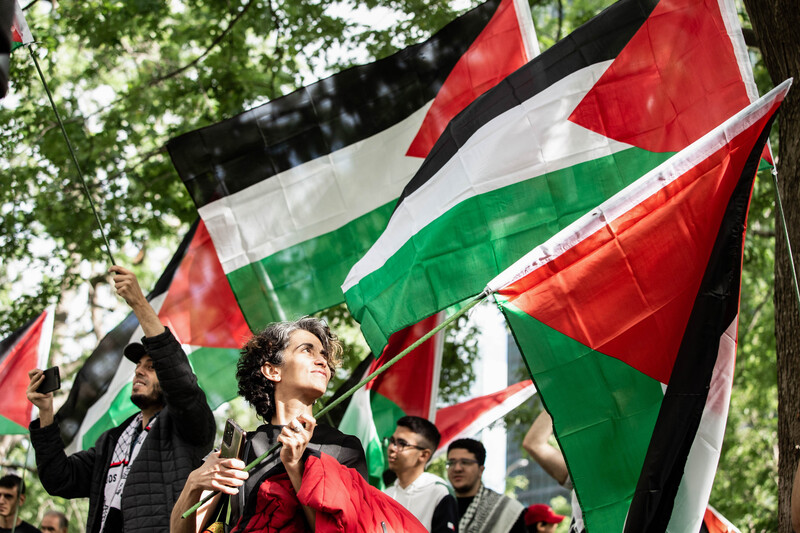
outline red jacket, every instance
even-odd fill
[[[269,478],[259,486],[256,511],[246,527],[246,531],[293,533],[307,531],[301,504],[316,509],[316,532],[324,533],[335,532],[360,533],[427,533],[426,529],[412,514],[390,497],[368,484],[356,470],[344,466],[325,453],[321,453],[319,457],[312,455],[306,460],[300,493],[295,494],[287,474],[283,473]]]

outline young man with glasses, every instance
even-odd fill
[[[486,488],[481,482],[486,455],[486,451],[482,443],[473,439],[458,439],[449,444],[446,464],[448,478],[455,491],[457,497],[459,518],[459,532],[464,533],[525,533],[524,506],[517,501]]]
[[[384,491],[406,508],[432,533],[449,533],[457,531],[457,507],[456,502],[444,480],[433,474],[425,472],[425,467],[439,444],[440,435],[434,424],[424,418],[413,416],[406,416],[399,419],[393,435],[389,438],[387,452],[389,469],[397,475],[395,483]]]

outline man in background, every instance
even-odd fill
[[[68,533],[68,528],[69,524],[66,515],[62,512],[55,510],[49,510],[44,514],[40,527],[42,533]]]
[[[425,467],[439,444],[440,434],[434,424],[424,418],[413,416],[404,416],[398,420],[396,429],[389,439],[387,456],[389,467],[397,476],[396,482],[384,491],[407,509],[432,533],[449,533],[457,531],[457,504],[444,480],[433,474],[425,472]]]
[[[525,533],[524,506],[516,500],[491,490],[482,484],[482,475],[485,469],[486,449],[480,441],[465,438],[455,440],[448,446],[447,459],[447,472],[448,478],[455,491],[458,504],[459,521],[458,528],[460,533]]]
[[[16,532],[23,533],[40,533],[39,529],[24,521],[19,516],[19,508],[25,503],[25,483],[19,476],[12,474],[8,474],[0,478],[0,533],[10,532],[13,528]]]

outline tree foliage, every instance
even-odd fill
[[[119,317],[119,308],[108,309],[97,295],[108,281],[104,276],[108,263],[90,205],[32,60],[35,55],[52,92],[115,257],[123,264],[134,264],[145,286],[159,275],[167,260],[152,253],[159,248],[173,249],[197,213],[164,150],[167,139],[222,120],[353,64],[379,58],[430,35],[477,0],[394,0],[339,1],[209,0],[86,0],[82,2],[50,2],[34,0],[24,9],[37,45],[13,53],[10,95],[0,104],[0,221],[0,337],[7,335],[50,303],[59,303],[59,322],[79,311]],[[768,173],[758,178],[746,241],[737,368],[726,439],[711,502],[743,530],[770,531],[777,529],[778,501],[777,396],[772,272],[775,262],[774,188]],[[607,6],[611,0],[531,0],[539,42],[544,50]],[[474,379],[475,332],[462,322],[448,332],[440,401],[448,404],[465,395]],[[343,307],[322,313],[346,339],[348,358],[344,365],[349,370],[368,352]],[[87,335],[89,340],[72,350],[72,360],[87,354],[105,331],[103,325],[76,321],[57,331],[56,346]],[[757,49],[751,49],[762,94],[772,83]],[[537,408],[517,413],[512,423],[529,424]],[[747,0],[749,11],[764,9],[765,0]],[[797,123],[793,117],[794,130],[782,122],[781,136],[792,130],[796,149]],[[797,205],[796,187],[786,200]],[[76,311],[76,299],[88,301]],[[800,58],[796,45],[789,52]]]

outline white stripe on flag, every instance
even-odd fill
[[[220,261],[226,274],[292,246],[330,232],[377,208],[398,198],[404,187],[421,165],[422,159],[404,155],[417,133],[432,101],[403,121],[364,140],[264,180],[244,190],[202,207],[199,211],[213,240]]]
[[[375,244],[351,270],[342,287],[344,293],[369,274],[377,270],[419,231],[463,201],[482,194],[628,149],[630,145],[618,142],[577,125],[567,119],[613,61],[609,60],[589,66],[565,78],[528,100],[497,117],[485,125],[471,137],[434,177],[403,200],[386,229]]]
[[[709,393],[699,426],[684,469],[684,474],[676,496],[671,517],[667,529],[667,533],[682,533],[688,531],[699,531],[710,495],[721,451],[729,407],[734,372],[738,314],[720,339],[719,352],[712,376]]]
[[[792,80],[786,80],[755,103],[751,104],[686,148],[643,176],[597,207],[568,226],[541,245],[536,247],[492,280],[487,286],[490,291],[494,292],[524,277],[545,264],[551,262],[577,244],[595,233],[686,173],[727,144],[732,139],[750,127],[767,113],[780,94],[788,91]]]

